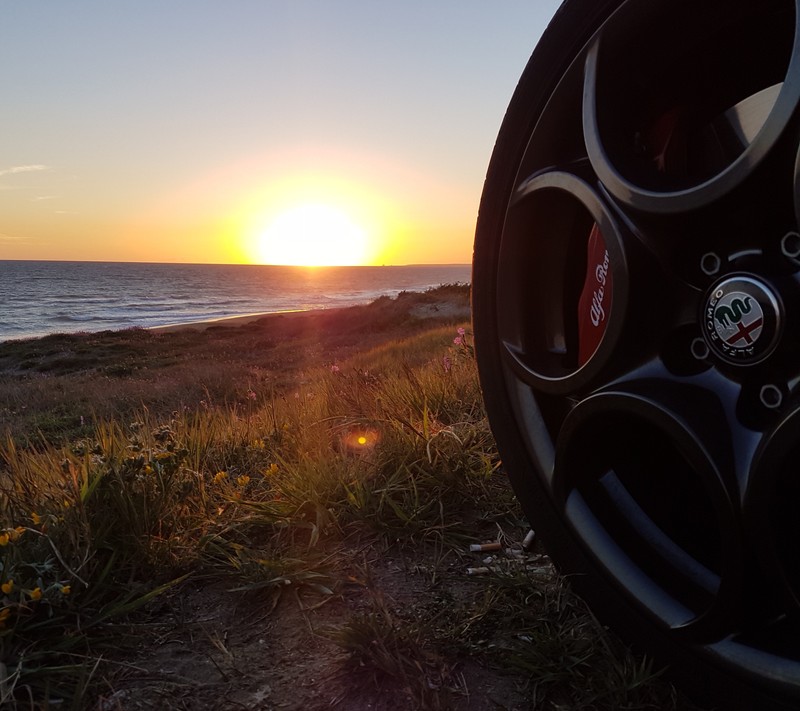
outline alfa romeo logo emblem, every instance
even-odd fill
[[[704,315],[705,326],[704,335],[710,348],[725,361],[744,365],[759,362],[770,354],[777,343],[781,322],[781,308],[776,296],[768,286],[755,278],[747,276],[727,277],[714,286],[706,300]]]
[[[717,334],[723,342],[732,347],[743,347],[754,345],[763,331],[764,321],[764,313],[759,303],[751,296],[743,292],[734,291],[729,293],[723,293],[719,298],[713,310],[714,327]]]

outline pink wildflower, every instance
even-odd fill
[[[452,362],[450,358],[448,356],[444,356],[442,360],[445,373],[449,372],[452,366]]]
[[[331,373],[336,374],[340,372],[340,369],[338,365],[334,364],[330,366],[330,369]]]
[[[465,328],[461,327],[460,326],[457,330],[458,335],[463,337],[464,335],[465,337],[466,332]]]
[[[463,344],[463,338],[462,336],[458,336],[453,339],[454,344],[459,346]]]
[[[257,396],[256,397],[256,393],[251,389],[248,389],[247,394],[248,399],[253,400],[255,400]]]

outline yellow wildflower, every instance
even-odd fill
[[[213,481],[215,483],[220,483],[226,479],[228,475],[226,471],[220,471],[214,476]]]
[[[155,455],[154,459],[158,460],[160,461],[171,457],[173,455],[169,452],[160,452]]]
[[[10,538],[9,534],[4,532],[4,533],[0,534],[0,546],[4,547],[8,545]]]
[[[30,594],[31,599],[35,601],[36,601],[40,600],[42,596],[42,592],[40,588],[38,586],[32,590]]]
[[[41,522],[41,518],[36,512],[32,512],[31,514],[31,518],[34,525],[39,525]]]
[[[71,586],[69,585],[65,585],[61,586],[61,593],[66,596],[70,594],[71,592]]]
[[[250,477],[247,475],[242,475],[237,478],[237,483],[239,486],[243,488],[247,486],[247,485],[250,481]]]
[[[0,612],[0,629],[4,628],[8,617],[10,616],[11,611],[11,607],[4,607]]]
[[[149,465],[145,465],[144,469],[144,473],[147,474],[152,474],[153,472],[153,470],[151,466]]]
[[[0,589],[4,594],[8,595],[12,593],[14,588],[14,583],[13,579],[9,579],[7,582],[0,585]]]
[[[272,476],[278,473],[278,466],[274,463],[272,463],[264,472],[265,477],[266,476]]]
[[[9,536],[11,542],[13,542],[20,538],[21,535],[26,531],[25,527],[19,526],[15,528],[7,530],[6,532]]]

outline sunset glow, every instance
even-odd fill
[[[408,3],[244,2],[235,6],[203,0],[193,3],[18,3],[0,27],[0,50],[9,73],[4,100],[9,108],[0,138],[0,260],[114,261],[224,264],[349,265],[465,264],[471,261],[475,221],[486,167],[509,97],[537,39],[561,0],[492,5],[475,2],[457,6],[416,1]]]

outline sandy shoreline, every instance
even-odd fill
[[[331,309],[303,309],[280,311],[262,312],[204,320],[148,327],[145,330],[156,333],[170,333],[188,330],[203,331],[213,327],[236,327],[248,324],[263,319],[280,316],[299,316],[320,313],[333,313],[341,310],[346,307]]]
[[[353,306],[348,306],[320,309],[302,309],[256,313],[151,327],[146,327],[147,331],[155,333],[174,333],[184,331],[203,331],[213,328],[221,327],[226,328],[243,326],[264,320],[265,321],[281,317],[293,319],[304,317],[321,317],[334,316],[355,308],[364,308],[369,304],[361,304]],[[411,312],[417,318],[445,317],[462,318],[468,319],[470,315],[469,305],[447,300],[440,300],[432,303],[416,305]]]

